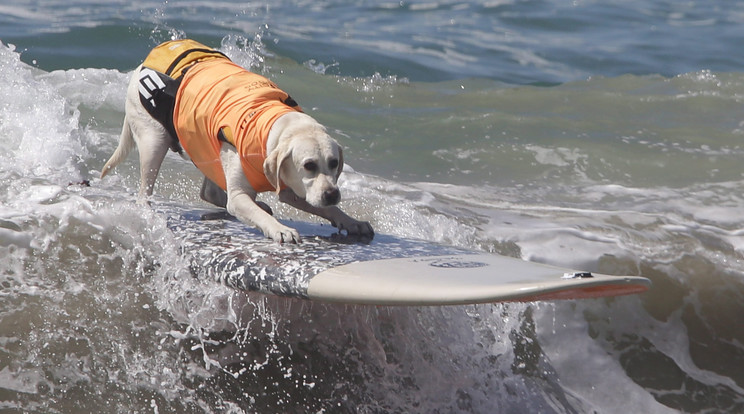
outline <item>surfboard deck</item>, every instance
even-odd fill
[[[169,227],[182,242],[183,254],[189,258],[192,272],[197,277],[207,277],[237,289],[320,301],[356,304],[389,305],[449,305],[496,302],[581,299],[642,293],[652,285],[648,279],[636,276],[611,276],[550,266],[494,254],[480,253],[423,241],[378,234],[370,241],[338,234],[335,228],[329,225],[292,221],[284,222],[299,231],[304,241],[300,244],[279,244],[264,237],[260,231],[241,223],[221,210],[197,209],[162,203],[155,208],[166,215]]]

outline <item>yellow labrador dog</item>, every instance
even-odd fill
[[[303,113],[295,101],[268,79],[239,67],[221,53],[191,40],[175,40],[157,46],[134,72],[127,91],[124,124],[117,149],[102,169],[101,178],[123,160],[136,144],[140,155],[140,201],[152,195],[154,184],[166,153],[171,149],[190,159],[205,176],[200,197],[223,208],[243,222],[257,227],[268,237],[279,242],[301,242],[297,231],[278,222],[266,205],[255,200],[257,192],[278,191],[280,201],[328,220],[337,228],[353,235],[373,237],[374,233],[370,224],[350,217],[337,207],[341,196],[336,182],[343,167],[343,153],[338,143],[327,134],[325,128],[311,117]]]

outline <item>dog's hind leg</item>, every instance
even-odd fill
[[[158,175],[162,163],[169,149],[168,144],[169,140],[165,140],[159,145],[156,138],[152,140],[141,140],[138,147],[140,156],[140,186],[138,198],[143,199],[152,195],[154,189],[154,185]]]
[[[143,200],[152,195],[157,177],[162,163],[169,149],[172,140],[165,128],[156,121],[148,118],[145,122],[141,122],[137,124],[132,124],[132,131],[136,141],[140,160],[140,185],[138,199]]]
[[[140,158],[140,185],[138,198],[142,200],[152,195],[155,181],[159,172],[160,167],[169,148],[170,137],[163,127],[153,121],[147,125],[129,123],[129,117],[125,116],[119,143],[114,153],[104,166],[101,173],[101,179],[126,158],[130,151],[136,144]]]

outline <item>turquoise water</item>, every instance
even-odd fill
[[[727,2],[625,2],[611,5],[593,1],[385,2],[14,1],[0,6],[0,404],[6,412],[367,412],[744,412],[744,243],[742,147],[744,83],[742,45],[744,6]],[[653,290],[640,296],[570,302],[425,308],[395,308],[329,305],[239,293],[191,276],[187,254],[159,214],[135,204],[138,176],[136,155],[103,180],[96,179],[118,140],[129,73],[156,43],[185,35],[221,49],[237,62],[274,79],[343,144],[348,167],[341,181],[345,210],[374,224],[376,231],[604,273],[642,275],[654,281]],[[156,199],[203,207],[195,190],[201,177],[188,162],[168,156],[156,188]],[[265,196],[282,218],[306,219]],[[73,184],[90,179],[90,188]]]

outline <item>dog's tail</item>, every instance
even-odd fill
[[[119,143],[115,151],[102,169],[100,178],[102,178],[110,172],[115,167],[125,159],[136,144],[133,138],[132,131],[126,115],[125,116]]]

